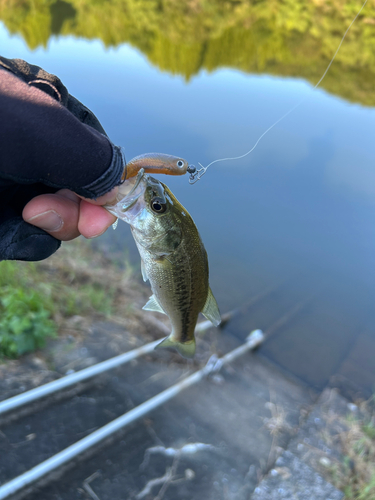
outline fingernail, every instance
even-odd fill
[[[46,231],[50,232],[54,232],[60,230],[63,225],[63,220],[56,211],[50,210],[32,217],[26,221]]]

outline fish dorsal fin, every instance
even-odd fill
[[[148,277],[145,267],[145,265],[142,259],[141,261],[141,271],[143,280],[145,283],[148,279]]]
[[[154,295],[152,295],[149,299],[147,303],[143,306],[143,310],[160,312],[161,313],[166,314],[159,303]]]
[[[221,322],[221,318],[217,303],[215,298],[212,293],[211,289],[209,288],[207,297],[205,305],[202,311],[202,313],[206,318],[212,322],[214,326],[218,326]]]
[[[176,349],[179,354],[186,358],[190,358],[194,357],[196,346],[195,339],[185,342],[179,342],[170,335],[160,342],[154,349],[165,348],[169,347]]]

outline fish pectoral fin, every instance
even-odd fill
[[[180,342],[176,340],[170,335],[161,341],[154,349],[165,348],[173,348],[177,350],[180,355],[186,358],[191,358],[194,356],[196,347],[195,340],[194,338],[186,342]]]
[[[145,268],[145,265],[142,259],[141,262],[141,270],[143,281],[145,282],[149,279]]]
[[[159,312],[165,314],[166,314],[159,303],[154,295],[152,295],[149,299],[148,301],[142,309],[144,310],[151,311]]]
[[[202,311],[202,313],[206,318],[212,322],[214,326],[218,326],[221,322],[221,318],[218,306],[215,298],[210,288],[209,288],[207,297],[205,305]]]

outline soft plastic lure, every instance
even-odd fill
[[[144,169],[145,173],[163,174],[170,175],[184,175],[187,171],[191,174],[195,172],[195,167],[191,165],[189,166],[187,161],[179,157],[161,153],[146,153],[135,157],[128,162],[125,166],[122,178],[122,182],[132,177],[135,177],[142,168]]]

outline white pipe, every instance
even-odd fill
[[[10,398],[0,403],[0,416],[23,405],[33,402],[41,398],[74,385],[80,382],[100,374],[104,372],[117,367],[152,351],[161,340],[156,340],[141,347],[122,354],[92,366],[43,385],[36,388]]]
[[[214,371],[219,371],[223,365],[230,363],[240,356],[244,354],[249,350],[252,350],[259,346],[265,339],[264,333],[260,330],[253,330],[247,337],[244,344],[224,355],[223,357],[219,358],[213,368]]]
[[[218,359],[216,364],[208,363],[206,366],[150,399],[94,432],[60,452],[21,475],[8,482],[0,488],[0,500],[4,500],[68,462],[131,423],[144,416],[149,412],[170,400],[185,389],[199,382],[213,371],[217,370],[219,367],[217,363],[220,363],[220,367],[259,345],[264,339],[264,335],[260,330],[256,330],[247,337],[245,344],[227,354],[223,357]]]
[[[122,354],[72,374],[67,375],[61,378],[25,392],[0,402],[0,417],[8,412],[30,403],[61,390],[72,386],[80,382],[127,363],[132,360],[137,358],[150,352],[160,343],[161,339],[147,344],[141,347]],[[272,287],[253,298],[250,302],[240,309],[231,311],[222,316],[222,323],[227,322],[237,311],[241,311],[256,302],[276,288]],[[197,324],[195,328],[195,333],[199,333],[213,326],[211,322],[208,320]]]

